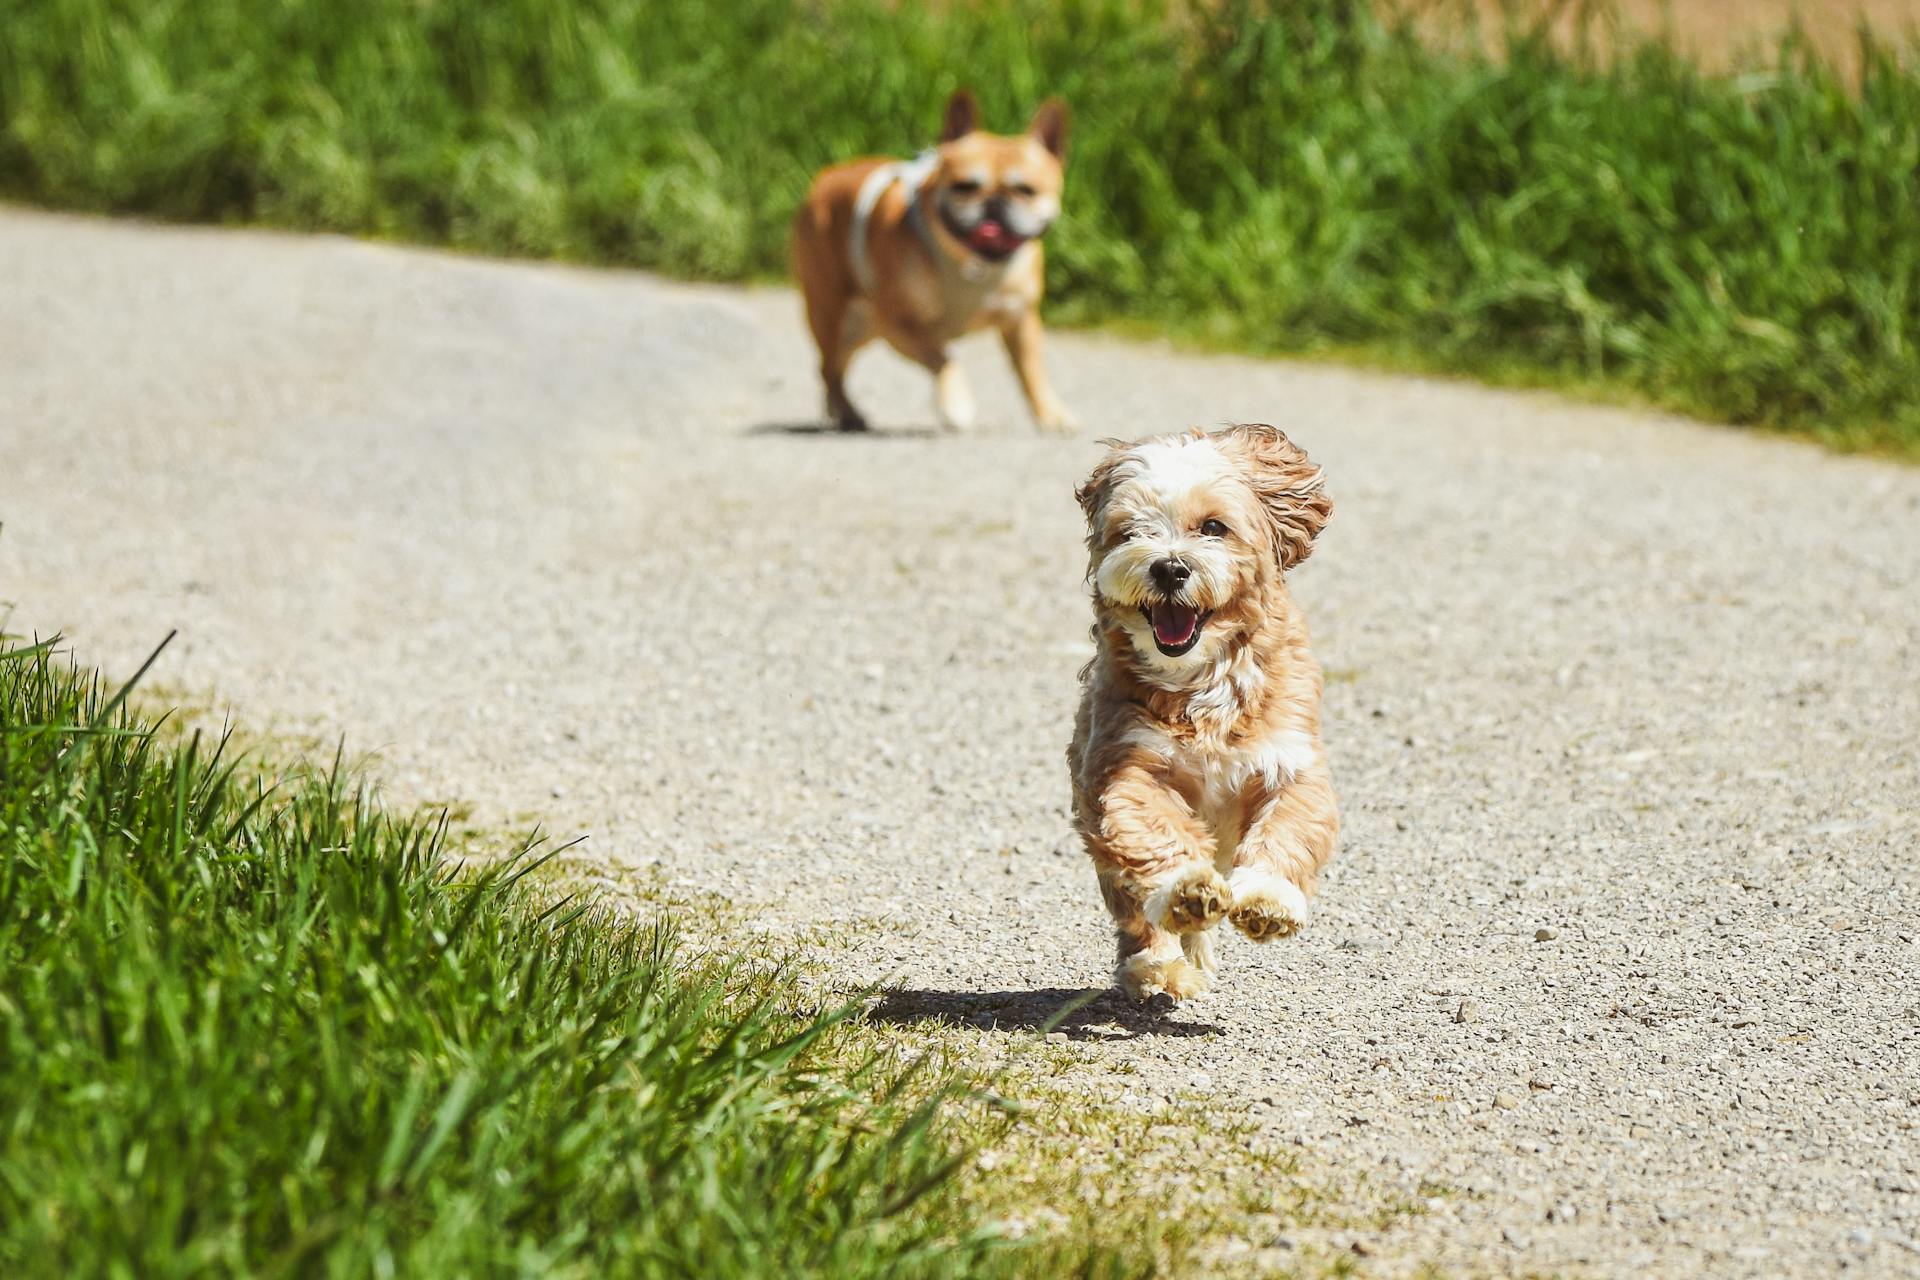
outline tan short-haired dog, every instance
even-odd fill
[[[977,104],[963,89],[949,100],[939,146],[911,162],[864,158],[828,168],[817,176],[793,224],[793,259],[820,359],[828,417],[843,430],[863,430],[867,422],[846,396],[845,375],[852,355],[876,336],[935,374],[937,416],[949,430],[970,427],[975,411],[971,391],[946,349],[956,337],[990,326],[999,329],[1037,422],[1046,429],[1071,430],[1073,418],[1051,389],[1042,362],[1042,329],[1038,311],[1045,283],[1040,240],[1059,213],[1067,116],[1058,99],[1043,103],[1024,134],[1004,137],[979,130]]]
[[[1082,674],[1083,692],[1070,752],[1075,818],[1118,932],[1118,983],[1137,999],[1163,992],[1179,999],[1206,991],[1216,966],[1210,931],[1223,917],[1256,942],[1287,936],[1304,924],[1315,877],[1335,846],[1339,817],[1320,735],[1322,675],[1309,647],[1307,626],[1284,583],[1284,572],[1304,560],[1332,511],[1319,466],[1271,425],[1241,425],[1208,434],[1197,430],[1116,447],[1075,493],[1087,516],[1097,653]]]

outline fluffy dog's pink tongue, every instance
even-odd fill
[[[1156,637],[1161,644],[1171,647],[1182,645],[1192,638],[1198,622],[1198,610],[1185,605],[1169,602],[1152,604],[1149,611],[1150,621]]]

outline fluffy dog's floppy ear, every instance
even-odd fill
[[[1269,519],[1274,537],[1277,558],[1282,569],[1291,569],[1309,556],[1315,539],[1330,518],[1333,504],[1325,492],[1323,471],[1279,429],[1266,424],[1240,424],[1219,434],[1220,445],[1235,459]]]
[[[1108,448],[1108,452],[1084,481],[1075,488],[1074,495],[1088,521],[1093,520],[1105,498],[1105,492],[1116,468],[1130,447],[1123,442],[1115,439],[1106,439],[1099,442]]]
[[[943,126],[940,138],[941,143],[950,142],[974,131],[978,128],[979,111],[976,99],[969,89],[962,87],[954,91],[946,106]]]
[[[1040,105],[1028,127],[1028,132],[1035,137],[1057,158],[1063,158],[1068,126],[1068,110],[1064,101],[1056,96],[1047,99]]]

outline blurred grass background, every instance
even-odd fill
[[[1066,218],[1050,242],[1051,315],[1070,322],[1143,325],[1189,339],[1265,352],[1328,352],[1391,364],[1627,393],[1709,418],[1810,432],[1835,445],[1920,454],[1920,81],[1910,51],[1865,35],[1844,74],[1794,35],[1749,69],[1711,74],[1658,40],[1612,42],[1604,56],[1546,21],[1512,19],[1475,45],[1439,44],[1363,0],[736,0],[703,6],[612,0],[0,0],[0,195],[73,209],[340,230],[499,252],[635,265],[717,280],[783,273],[787,220],[815,167],[863,152],[907,153],[930,141],[946,93],[972,84],[996,128],[1015,129],[1042,95],[1062,92],[1075,106]]]

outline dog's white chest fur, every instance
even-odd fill
[[[916,320],[942,341],[950,341],[987,326],[1004,326],[1029,310],[1036,302],[1025,283],[1031,278],[1026,268],[1035,246],[1028,243],[1002,263],[956,263],[942,258],[928,263],[910,262],[905,270],[902,293]]]
[[[1215,836],[1217,864],[1229,867],[1248,818],[1241,804],[1249,783],[1258,778],[1269,792],[1279,791],[1313,764],[1315,749],[1312,737],[1300,729],[1279,729],[1256,741],[1227,745],[1203,738],[1176,739],[1156,728],[1143,725],[1128,731],[1127,740],[1167,761],[1176,787],[1192,800],[1196,814]]]

